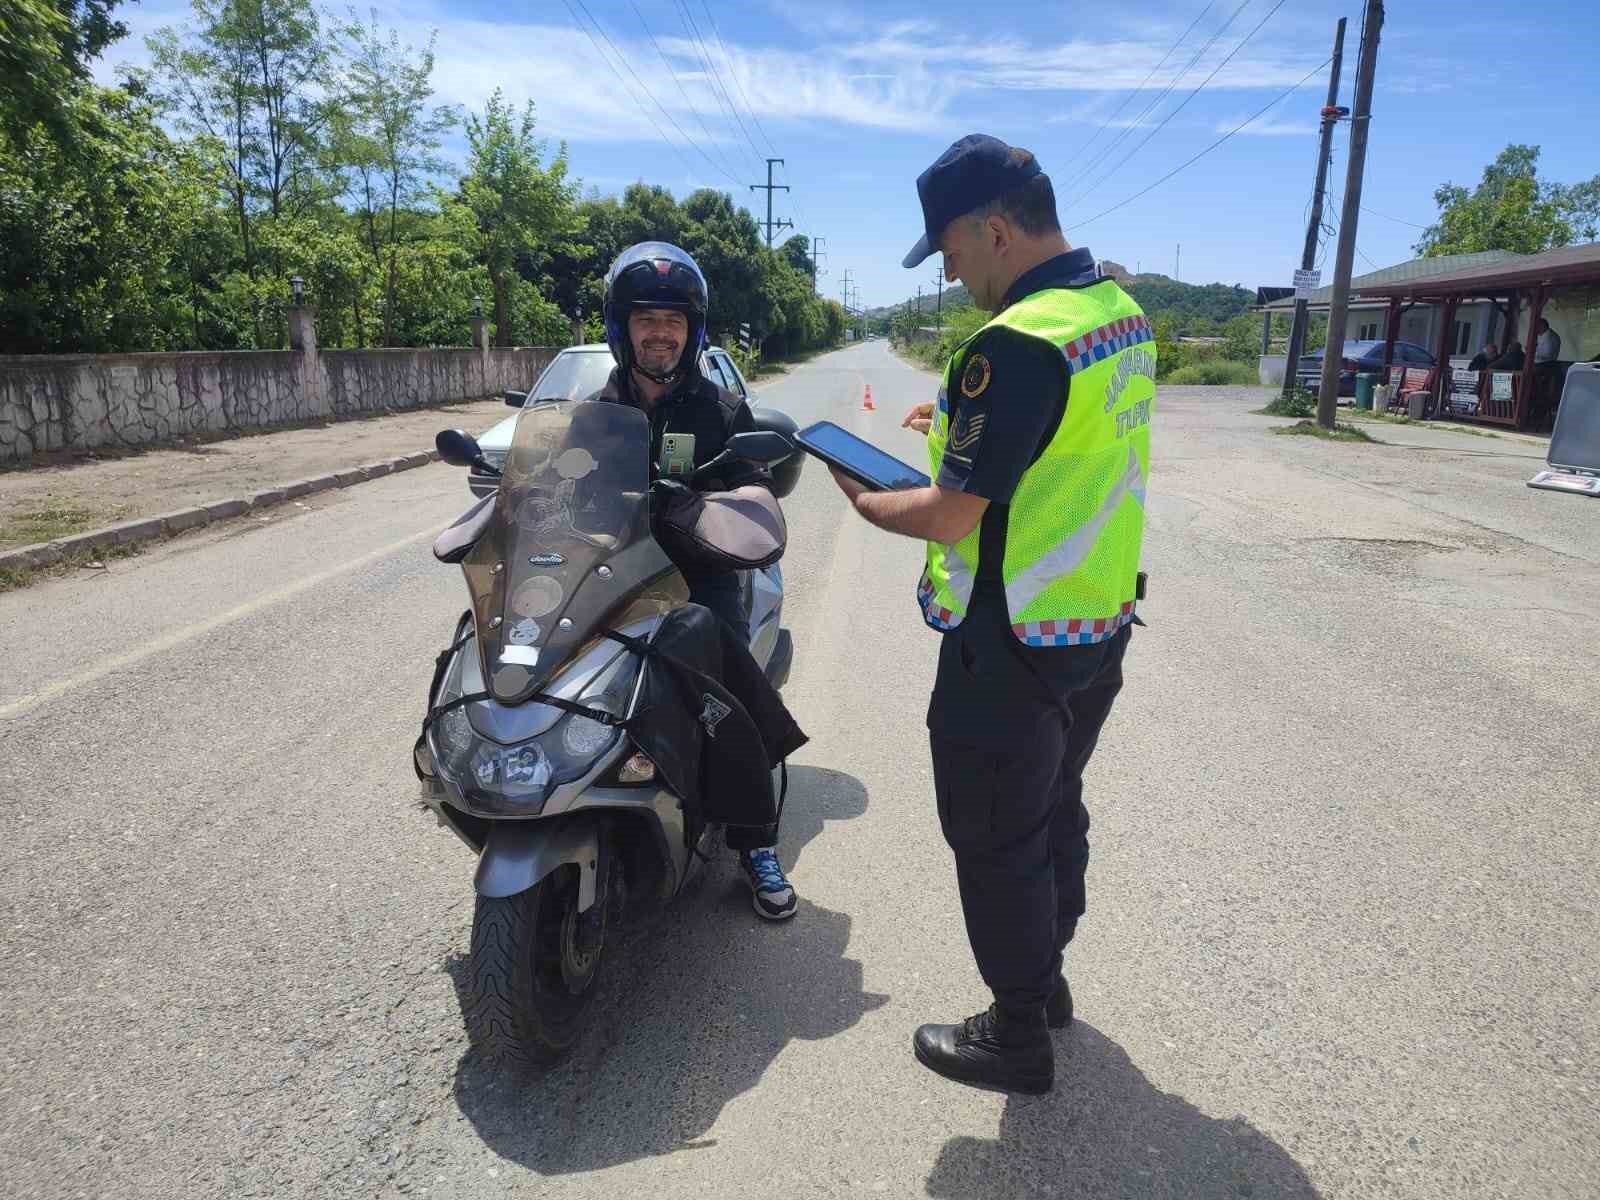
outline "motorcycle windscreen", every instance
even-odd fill
[[[640,585],[669,566],[649,531],[648,504],[650,428],[644,413],[621,404],[593,401],[566,401],[525,407],[519,416],[499,487],[492,523],[463,562],[472,600],[484,677],[493,697],[503,703],[519,703],[538,691]]]

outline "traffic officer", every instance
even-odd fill
[[[1139,306],[1110,278],[1102,278],[1088,249],[1070,249],[1059,227],[1052,185],[1032,154],[985,135],[958,140],[917,179],[926,233],[903,261],[909,269],[941,250],[946,280],[965,282],[976,305],[996,315],[951,356],[936,403],[918,405],[903,423],[927,431],[931,487],[873,493],[835,470],[835,479],[865,519],[883,529],[927,541],[927,563],[917,593],[926,623],[944,635],[928,714],[938,814],[955,863],[969,941],[994,1004],[961,1024],[921,1026],[912,1040],[917,1058],[932,1070],[959,1082],[1011,1091],[1043,1093],[1053,1086],[1053,1049],[1047,1030],[1069,1024],[1073,1007],[1061,960],[1084,909],[1089,817],[1082,800],[1082,776],[1119,690],[1137,597],[1155,370],[1153,335]]]

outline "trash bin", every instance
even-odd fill
[[[1373,412],[1387,412],[1391,398],[1391,386],[1387,384],[1378,384],[1373,391]]]
[[[1373,395],[1380,376],[1373,373],[1358,373],[1356,377],[1355,396],[1355,405],[1358,409],[1371,410],[1373,406]]]
[[[1407,398],[1409,418],[1414,421],[1421,421],[1424,417],[1425,404],[1428,399],[1428,392],[1421,390],[1410,392]]]

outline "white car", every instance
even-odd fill
[[[582,399],[600,390],[605,384],[615,364],[609,347],[602,342],[566,348],[556,355],[527,393],[507,391],[506,404],[519,410],[525,403],[556,399]],[[744,399],[754,409],[758,403],[758,393],[749,387],[730,354],[720,347],[710,346],[701,354],[700,365],[702,375]],[[502,466],[508,454],[517,418],[510,415],[477,438],[486,461],[497,469]],[[474,468],[469,475],[469,486],[475,495],[487,496],[496,490],[498,480]]]

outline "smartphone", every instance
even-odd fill
[[[685,476],[694,470],[694,458],[695,438],[694,434],[676,433],[663,434],[659,465],[659,474],[664,477]]]

